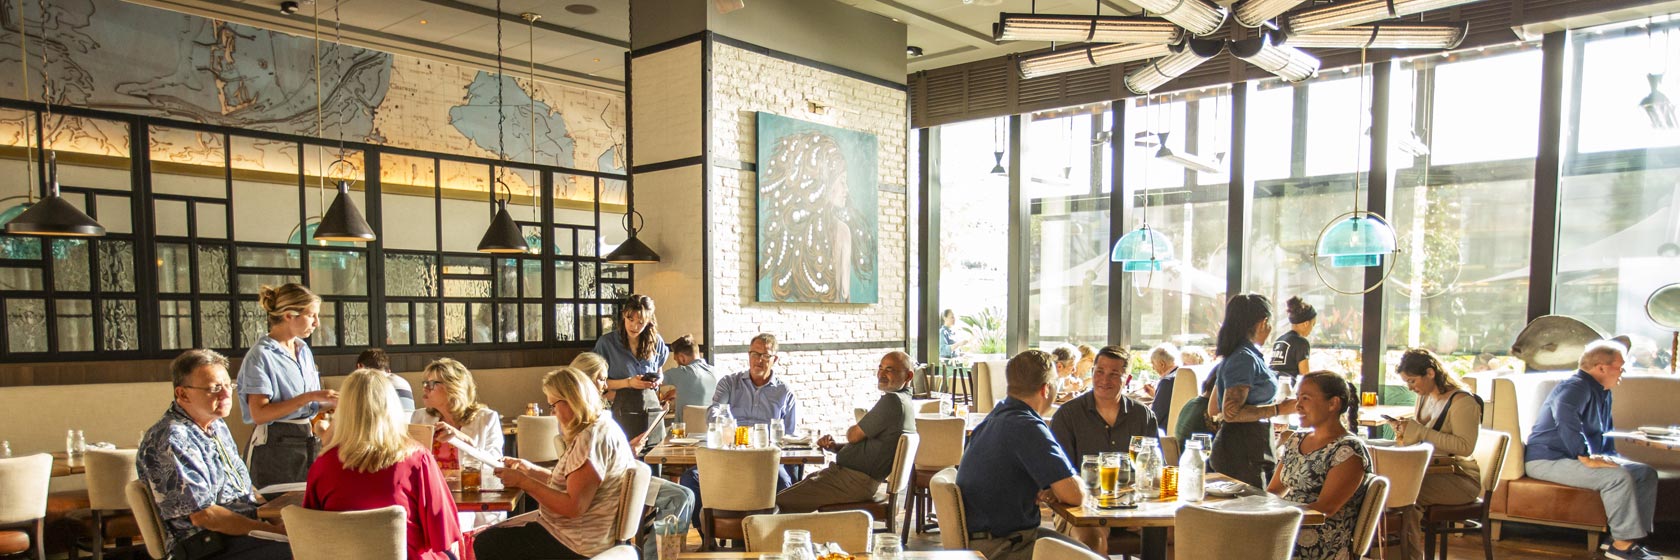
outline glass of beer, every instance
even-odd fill
[[[1361,406],[1376,406],[1378,401],[1378,394],[1375,392],[1363,392],[1361,395]]]
[[[463,492],[480,492],[482,485],[482,467],[481,462],[474,458],[463,453],[460,459],[460,485]]]
[[[686,436],[686,424],[683,422],[673,422],[670,427],[670,433],[673,438],[682,438]]]
[[[1117,453],[1100,453],[1099,457],[1098,474],[1098,484],[1104,496],[1112,496],[1116,494],[1119,487],[1119,473],[1121,466],[1121,455]]]
[[[734,436],[734,445],[737,447],[747,447],[750,442],[750,438],[751,426],[745,425],[737,425]]]
[[[1163,468],[1160,486],[1161,499],[1170,499],[1177,496],[1178,486],[1178,474],[1179,468],[1176,466],[1168,466]]]
[[[1128,458],[1130,462],[1135,463],[1137,459],[1137,455],[1142,448],[1144,444],[1145,437],[1140,435],[1133,435],[1130,440]]]

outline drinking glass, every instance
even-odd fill
[[[792,529],[784,531],[784,542],[782,552],[782,560],[815,560],[815,552],[812,547],[810,531]]]
[[[1099,480],[1100,456],[1096,454],[1089,454],[1084,455],[1081,467],[1081,475],[1082,481],[1088,492],[1095,493],[1100,487]]]
[[[874,547],[871,556],[871,560],[901,560],[903,553],[903,548],[900,539],[897,535],[884,534],[874,535]]]
[[[1128,458],[1132,463],[1136,463],[1138,453],[1144,445],[1145,436],[1137,435],[1131,436],[1129,447],[1129,454]]]
[[[1170,499],[1177,496],[1179,467],[1175,466],[1168,466],[1163,468],[1160,486],[1160,497],[1163,499]]]
[[[1211,460],[1211,456],[1213,444],[1213,434],[1198,433],[1193,435],[1193,440],[1201,443],[1201,444],[1205,459]]]
[[[940,399],[939,404],[939,412],[942,417],[950,417],[953,413],[954,407],[951,401],[943,399]]]
[[[1363,392],[1361,395],[1361,406],[1376,406],[1378,403],[1378,394],[1375,392]]]
[[[785,425],[779,422],[774,422],[769,424],[770,432],[770,445],[779,447],[786,434],[785,433]]]
[[[686,428],[686,424],[683,422],[672,422],[670,431],[672,438],[681,438],[685,437],[687,433]]]
[[[462,492],[477,492],[481,490],[482,482],[482,463],[472,456],[462,453],[459,458],[460,470],[460,484]]]
[[[1098,476],[1098,484],[1104,496],[1112,496],[1116,494],[1120,486],[1119,482],[1122,458],[1120,453],[1100,453],[1099,457]]]

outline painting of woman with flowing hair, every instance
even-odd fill
[[[759,256],[758,301],[775,302],[875,303],[879,294],[876,274],[877,200],[876,138],[872,135],[759,112],[758,181],[758,248]]]

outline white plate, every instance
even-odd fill
[[[1675,433],[1675,431],[1668,428],[1649,426],[1639,427],[1639,431],[1649,435],[1658,436],[1667,436],[1680,435]]]
[[[682,438],[672,438],[668,440],[668,443],[675,445],[694,445],[699,443],[702,441],[700,438],[684,437]]]

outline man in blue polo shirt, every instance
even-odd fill
[[[1039,350],[1028,350],[1013,357],[1006,366],[1007,396],[974,430],[958,470],[957,484],[963,498],[971,548],[982,553],[989,560],[1030,560],[1036,539],[1053,537],[1080,546],[1071,538],[1042,527],[1038,500],[1054,500],[1073,507],[1082,504],[1086,496],[1078,474],[1041,415],[1051,408],[1055,394],[1051,384],[1055,371],[1051,355]]]
[[[1577,374],[1558,383],[1542,404],[1539,416],[1525,450],[1525,471],[1530,477],[1555,483],[1598,491],[1609,519],[1609,528],[1613,541],[1607,553],[1610,558],[1639,560],[1661,558],[1658,554],[1635,542],[1653,531],[1658,477],[1652,467],[1615,456],[1614,440],[1604,435],[1613,428],[1611,389],[1621,382],[1626,348],[1614,341],[1604,340],[1589,344],[1583,353]]]

